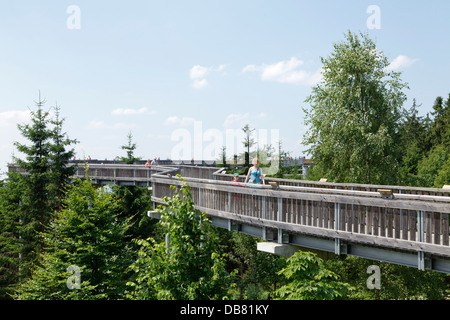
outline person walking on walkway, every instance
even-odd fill
[[[253,166],[248,170],[248,173],[245,182],[256,184],[265,184],[264,176],[260,167],[259,166],[259,160],[255,157],[252,161]]]

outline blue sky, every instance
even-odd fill
[[[136,156],[151,158],[217,157],[217,150],[223,145],[227,145],[228,156],[241,151],[242,145],[237,133],[246,122],[256,129],[255,137],[261,144],[274,141],[274,136],[282,139],[284,148],[294,156],[303,156],[305,148],[299,143],[305,130],[302,107],[309,107],[303,102],[320,78],[320,57],[327,57],[332,51],[333,42],[343,41],[345,31],[367,32],[409,84],[405,106],[409,108],[414,97],[421,105],[420,114],[429,113],[436,97],[449,95],[450,47],[450,2],[446,1],[214,1],[73,1],[18,1],[3,3],[0,13],[0,172],[4,169],[14,150],[13,141],[22,141],[16,124],[27,122],[29,108],[33,109],[40,91],[48,109],[58,102],[66,119],[65,128],[71,138],[80,140],[76,146],[77,158],[111,159],[125,154],[119,147],[126,142],[126,135],[131,131],[137,144]],[[380,9],[379,28],[369,29],[367,22],[374,12],[366,12],[372,4]],[[234,144],[230,140],[234,133],[237,139]],[[74,5],[78,11],[67,10]]]

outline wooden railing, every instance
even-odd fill
[[[101,184],[115,183],[119,184],[124,183],[140,185],[150,185],[150,180],[153,174],[162,172],[168,169],[167,167],[161,166],[130,165],[126,164],[114,164],[92,163],[72,163],[68,165],[77,167],[73,178],[79,178],[83,179],[88,177],[94,181]],[[26,174],[24,170],[17,165],[9,163],[8,168],[10,172],[14,171]]]
[[[345,190],[368,191],[376,192],[380,189],[387,189],[391,190],[395,193],[400,194],[435,195],[436,196],[450,196],[450,188],[429,188],[423,187],[401,186],[382,185],[360,184],[343,183],[325,182],[306,180],[282,179],[279,178],[265,177],[266,182],[274,182],[281,186],[313,187],[317,188],[340,189]],[[233,175],[224,173],[218,171],[215,175],[215,179],[223,181],[232,181]],[[245,181],[245,175],[239,175],[239,181]]]
[[[449,190],[443,189],[324,183],[305,181],[293,181],[294,185],[284,179],[266,179],[270,182],[278,182],[272,185],[256,186],[242,183],[230,182],[231,175],[221,173],[222,169],[211,174],[210,168],[185,169],[180,168],[183,177],[190,187],[195,205],[201,210],[213,216],[228,218],[234,221],[260,226],[271,232],[265,233],[261,237],[287,243],[290,232],[335,239],[339,241],[362,243],[368,245],[450,257],[449,236],[449,225],[450,203]],[[181,181],[173,174],[156,174],[152,177],[153,189],[153,201],[161,203],[161,198],[174,195],[170,185],[180,186]]]

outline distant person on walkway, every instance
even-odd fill
[[[145,165],[146,166],[148,167],[152,165],[150,162],[150,160],[148,159]]]
[[[259,168],[259,160],[255,157],[252,161],[253,167],[251,167],[248,171],[247,177],[246,178],[245,183],[249,183],[256,184],[261,184],[261,180],[263,185],[264,184],[265,184],[264,176],[262,172],[261,168]]]

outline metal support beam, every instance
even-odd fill
[[[424,213],[422,210],[418,210],[417,213],[417,241],[420,242],[424,242]],[[418,254],[418,269],[424,271],[425,269],[425,254],[423,251],[419,251]]]
[[[334,226],[335,230],[339,230],[340,228],[340,205],[339,203],[335,203],[335,221]],[[341,253],[341,239],[337,239],[339,238],[335,239],[335,254],[340,255]]]
[[[262,196],[262,213],[262,219],[266,219],[266,196]],[[266,228],[264,225],[262,228],[262,238],[263,240],[267,240]]]

